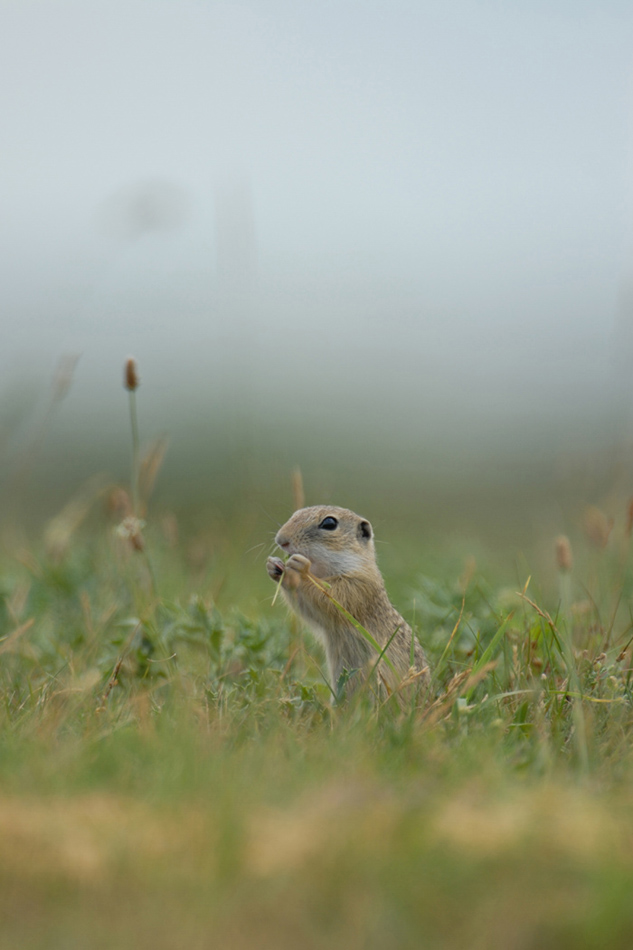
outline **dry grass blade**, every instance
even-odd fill
[[[278,597],[282,584],[284,576],[283,573],[280,576],[273,598],[271,606],[274,606]]]
[[[383,684],[387,687],[388,697],[382,704],[381,708],[391,701],[394,696],[398,699],[402,700],[402,694],[410,687],[418,684],[419,680],[429,675],[429,667],[425,666],[423,669],[419,670],[414,667],[412,667],[405,673],[392,692],[389,691],[386,683]],[[425,695],[425,690],[422,695]]]
[[[107,482],[104,475],[97,475],[90,478],[82,487],[75,497],[48,524],[44,532],[44,541],[49,554],[55,559],[59,560],[67,553],[72,537],[84,521],[99,498],[103,497],[108,489]]]
[[[300,467],[296,466],[292,472],[292,492],[295,511],[305,507],[305,496],[302,473]]]
[[[19,638],[33,626],[34,622],[34,618],[31,618],[8,635],[0,640],[0,654],[11,652]]]
[[[472,672],[470,668],[469,669],[456,673],[447,685],[444,693],[428,706],[424,712],[423,717],[424,721],[430,724],[434,724],[449,714],[454,703],[468,683]]]
[[[361,634],[380,655],[382,649],[380,645],[369,631],[333,597],[322,583],[318,581],[308,572],[307,577],[335,606],[345,617]],[[397,672],[391,660],[385,655],[383,658],[385,663],[393,673],[397,675]]]
[[[437,678],[443,669],[446,657],[459,628],[464,612],[467,590],[465,589],[463,594],[460,612],[451,634],[434,672],[434,677]]]
[[[118,684],[118,675],[124,660],[138,631],[141,627],[140,620],[134,627],[130,636],[123,650],[119,656],[116,662],[112,673],[102,697],[101,702],[96,711],[101,712],[105,709],[107,700],[114,687]]]
[[[75,369],[80,357],[80,354],[64,354],[59,361],[54,376],[52,384],[52,401],[56,403],[65,398],[71,386]]]
[[[573,692],[566,691],[572,702],[574,726],[574,740],[581,769],[585,774],[589,766],[589,760],[585,721],[582,705],[583,695],[574,656],[570,633],[565,626],[562,636],[549,613],[541,608],[525,594],[525,587],[523,592],[518,595],[528,603],[549,626],[567,670],[568,679],[573,685]]]
[[[545,620],[556,640],[558,646],[562,653],[561,636],[555,623],[549,613],[545,610],[541,608],[525,594],[525,587],[523,592],[516,592],[518,596],[531,606],[543,620]]]
[[[464,691],[468,693],[476,687],[481,682],[486,679],[488,673],[496,668],[498,664],[497,659],[484,664],[481,668],[473,670],[466,683]]]
[[[163,464],[168,446],[168,439],[165,437],[160,437],[153,442],[146,451],[140,463],[139,470],[139,493],[143,509],[145,508],[152,494],[158,474]]]
[[[445,692],[426,708],[423,717],[424,721],[430,724],[434,724],[447,716],[458,698],[465,694],[469,694],[479,683],[486,679],[489,672],[497,667],[497,660],[487,663],[477,670],[470,669],[456,673],[447,686]]]

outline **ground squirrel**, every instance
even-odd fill
[[[274,541],[289,557],[285,563],[280,557],[268,557],[267,568],[270,577],[281,584],[283,595],[289,606],[303,618],[324,644],[327,660],[330,684],[335,691],[342,671],[359,670],[361,679],[373,665],[378,654],[370,643],[341,612],[329,597],[310,580],[310,575],[323,585],[331,596],[368,631],[382,648],[392,639],[385,653],[396,672],[381,661],[381,679],[393,688],[412,666],[423,674],[418,679],[424,685],[428,684],[428,669],[424,653],[408,625],[390,602],[376,562],[372,527],[368,521],[348,509],[328,506],[315,506],[298,510],[278,532]],[[349,685],[353,687],[360,681],[357,673]],[[413,665],[410,659],[413,636]]]

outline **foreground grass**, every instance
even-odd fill
[[[0,947],[306,947],[310,948],[467,947],[559,948],[630,947],[633,943],[633,780],[629,570],[620,548],[607,548],[588,563],[586,591],[563,570],[554,580],[561,592],[544,604],[534,583],[522,590],[499,589],[470,568],[463,577],[417,577],[409,595],[434,672],[433,695],[420,705],[394,697],[377,704],[369,687],[348,704],[333,705],[315,647],[270,603],[244,613],[213,599],[217,570],[191,577],[180,550],[151,537],[143,552],[99,523],[66,548],[17,547],[1,566],[2,606],[0,637]]]

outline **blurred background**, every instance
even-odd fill
[[[0,179],[0,297],[2,320],[0,415],[4,520],[19,515],[34,527],[53,515],[97,471],[119,481],[129,477],[129,424],[121,367],[130,353],[140,361],[140,432],[145,443],[164,433],[170,442],[153,503],[192,521],[253,511],[253,536],[271,533],[292,511],[291,470],[301,466],[307,503],[336,502],[362,511],[386,537],[397,528],[416,538],[473,535],[512,550],[547,543],[559,531],[573,533],[592,504],[615,518],[633,491],[633,261],[631,167],[633,8],[627,0],[541,0],[509,5],[490,0],[282,2],[4,0],[0,5],[0,111],[3,139]]]

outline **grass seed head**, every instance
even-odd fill
[[[613,519],[608,519],[604,513],[597,507],[593,506],[586,509],[584,520],[584,525],[586,534],[591,543],[597,548],[601,550],[605,548],[608,542],[613,526]]]
[[[124,374],[124,386],[128,391],[133,392],[139,387],[139,380],[136,360],[132,357],[128,357],[125,363]]]
[[[567,572],[571,571],[573,564],[573,559],[571,545],[568,537],[564,535],[556,537],[555,546],[557,566],[561,572]]]

